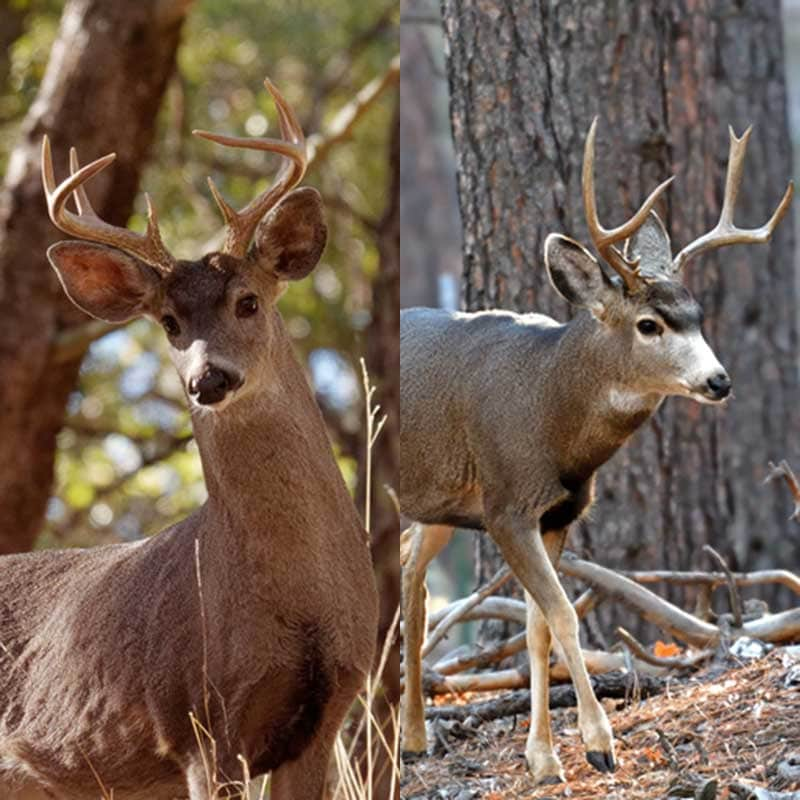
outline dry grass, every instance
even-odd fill
[[[788,667],[784,650],[777,650],[766,657],[716,676],[702,675],[695,680],[674,685],[664,694],[624,708],[615,701],[604,701],[615,735],[619,767],[613,775],[600,775],[587,764],[577,732],[575,710],[554,712],[554,739],[568,779],[567,785],[533,787],[524,760],[526,726],[505,720],[481,726],[475,734],[461,741],[447,740],[447,752],[405,767],[401,795],[408,800],[427,798],[480,797],[484,800],[567,798],[574,800],[650,800],[680,795],[680,787],[702,785],[704,780],[717,779],[720,799],[736,797],[730,788],[740,784],[788,791],[800,788],[800,784],[792,785],[778,775],[774,766],[790,753],[800,751],[800,689],[783,685]]]

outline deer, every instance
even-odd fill
[[[552,287],[577,311],[568,323],[541,314],[491,310],[470,313],[421,308],[401,312],[401,456],[399,504],[409,524],[401,539],[405,685],[401,714],[403,757],[415,759],[427,752],[421,650],[427,627],[425,573],[428,563],[447,545],[456,527],[488,532],[526,592],[526,644],[530,663],[531,719],[525,754],[529,771],[535,784],[564,782],[564,771],[553,745],[549,712],[549,657],[552,639],[558,643],[576,691],[579,727],[588,762],[601,773],[616,770],[613,730],[592,689],[580,647],[578,618],[556,574],[570,525],[592,506],[595,473],[654,413],[668,395],[714,405],[725,404],[731,395],[731,380],[702,334],[702,307],[678,279],[689,260],[727,244],[767,242],[789,208],[794,189],[791,182],[770,220],[758,229],[739,229],[733,219],[750,129],[739,139],[732,129],[723,204],[717,225],[674,255],[665,226],[653,207],[673,178],[662,182],[627,221],[615,228],[603,228],[598,218],[594,181],[596,118],[585,140],[582,174],[583,207],[591,240],[602,262],[576,240],[555,232],[546,236],[543,261]]]
[[[271,800],[321,800],[325,794],[330,754],[339,728],[372,667],[377,627],[377,597],[367,534],[337,465],[322,416],[275,304],[288,283],[308,276],[320,259],[327,237],[321,195],[311,187],[298,187],[307,168],[305,138],[294,111],[270,81],[264,83],[277,108],[281,138],[241,138],[194,130],[195,135],[222,145],[280,154],[282,160],[273,183],[239,211],[228,205],[210,177],[208,184],[225,221],[225,245],[197,260],[176,260],[164,246],[149,195],[147,230],[142,234],[104,222],[91,207],[84,184],[114,161],[113,153],[80,167],[74,147],[70,153],[70,175],[56,185],[49,139],[42,142],[42,175],[49,216],[57,228],[75,238],[52,245],[46,253],[68,298],[88,315],[116,324],[144,316],[163,326],[188,401],[209,499],[191,515],[148,539],[87,549],[44,551],[3,557],[0,563],[0,794],[5,800],[75,799],[113,795],[116,800],[201,800],[234,795],[227,785],[242,775],[242,759],[253,777],[270,772]]]

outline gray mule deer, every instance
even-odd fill
[[[145,541],[84,550],[53,551],[4,557],[0,565],[0,794],[5,799],[99,797],[99,780],[116,799],[215,798],[223,785],[242,776],[241,755],[255,776],[272,770],[272,800],[319,800],[323,795],[331,749],[342,721],[372,665],[378,606],[366,533],[337,467],[320,413],[275,304],[286,281],[305,278],[317,264],[327,239],[320,195],[311,188],[295,189],[306,168],[305,141],[293,111],[268,81],[278,111],[283,139],[241,139],[195,132],[220,144],[279,153],[286,158],[273,185],[238,213],[211,187],[228,226],[225,247],[196,261],[173,260],[162,244],[152,206],[145,236],[100,221],[88,201],[83,184],[114,160],[112,154],[80,168],[73,149],[70,176],[56,186],[48,140],[43,141],[42,170],[50,217],[61,230],[89,242],[67,241],[53,245],[47,253],[69,298],[89,315],[117,323],[142,315],[161,323],[189,399],[209,500],[187,519]],[[72,195],[78,214],[65,207]]]
[[[487,530],[525,589],[528,608],[527,635],[531,669],[532,717],[525,755],[536,782],[562,781],[563,771],[552,744],[548,705],[548,658],[552,634],[560,644],[577,693],[579,725],[589,762],[601,772],[615,769],[613,736],[606,715],[593,693],[579,645],[577,617],[555,573],[569,525],[590,507],[595,473],[652,414],[667,395],[678,395],[706,403],[722,403],[729,395],[732,382],[701,334],[702,309],[677,279],[680,270],[693,256],[730,243],[766,242],[791,203],[791,184],[770,221],[758,230],[736,229],[733,216],[749,131],[740,140],[732,133],[723,209],[718,225],[672,258],[668,235],[652,208],[668,181],[657,188],[628,222],[608,231],[598,223],[593,175],[595,121],[586,139],[582,177],[585,212],[593,244],[614,272],[608,272],[579,243],[557,233],[546,237],[545,262],[551,284],[580,312],[565,325],[541,315],[496,311],[457,313],[427,309],[406,310],[401,317],[401,449],[400,502],[402,513],[415,522],[404,534],[401,550],[405,636],[405,688],[402,718],[404,752],[426,751],[420,655],[426,624],[424,575],[427,564],[448,541],[454,526]]]

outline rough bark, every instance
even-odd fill
[[[173,67],[182,22],[191,0],[142,0],[133,4],[103,0],[71,0],[65,6],[59,32],[39,94],[24,123],[21,140],[12,154],[0,200],[0,417],[3,435],[0,441],[0,554],[30,549],[38,533],[51,487],[56,435],[61,425],[65,402],[74,385],[83,352],[63,361],[58,356],[56,345],[59,337],[88,320],[67,301],[45,256],[47,246],[62,237],[48,219],[41,186],[39,155],[43,133],[51,137],[57,176],[68,173],[67,157],[70,144],[77,147],[83,163],[113,151],[118,159],[88,189],[100,216],[117,225],[126,223],[154,133],[158,108]]]
[[[386,421],[373,449],[372,502],[372,554],[380,601],[378,645],[380,655],[400,603],[399,520],[396,508],[386,489],[395,489],[399,466],[399,305],[400,283],[400,243],[399,148],[400,108],[398,96],[393,116],[389,152],[389,188],[386,207],[377,231],[380,268],[372,286],[372,319],[367,333],[366,361],[370,377],[377,389],[374,401],[381,406],[379,417],[386,414]],[[383,694],[378,698],[376,716],[383,726],[388,743],[394,741],[394,733],[391,729],[392,707],[396,710],[400,694],[400,667],[399,638],[396,634],[383,674]],[[378,780],[372,790],[376,797],[395,798],[399,792],[385,748],[379,749]],[[364,493],[363,474],[359,495]]]
[[[553,230],[588,243],[580,192],[580,168],[585,134],[594,115],[599,115],[596,171],[600,217],[609,226],[627,217],[657,183],[673,172],[678,176],[662,209],[676,249],[712,227],[720,211],[728,146],[728,123],[739,133],[754,124],[736,220],[745,225],[762,224],[778,202],[791,173],[779,1],[741,3],[723,0],[624,3],[538,2],[524,6],[492,0],[443,0],[451,97],[451,120],[458,161],[458,189],[464,229],[463,305],[471,309],[498,307],[543,311],[565,320],[570,312],[547,283],[542,261],[543,238]],[[790,499],[763,483],[769,460],[784,456],[798,463],[797,299],[793,263],[792,219],[785,218],[770,246],[731,247],[693,263],[685,280],[706,311],[705,333],[733,378],[735,397],[727,409],[705,408],[685,400],[671,399],[599,475],[597,502],[591,520],[573,531],[573,543],[611,566],[681,569],[708,566],[699,549],[707,542],[732,558],[732,566],[750,569],[800,563],[800,543],[788,530]],[[485,556],[484,577],[497,568],[491,557]]]

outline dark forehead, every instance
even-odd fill
[[[645,297],[646,303],[656,311],[672,329],[679,331],[697,328],[702,324],[703,318],[702,308],[688,290],[681,284],[671,281],[658,281],[648,285]]]
[[[224,300],[227,288],[230,282],[236,275],[240,262],[232,257],[217,253],[213,253],[197,261],[178,261],[175,267],[165,280],[164,289],[166,296],[179,314],[188,314],[196,307],[210,308]]]

